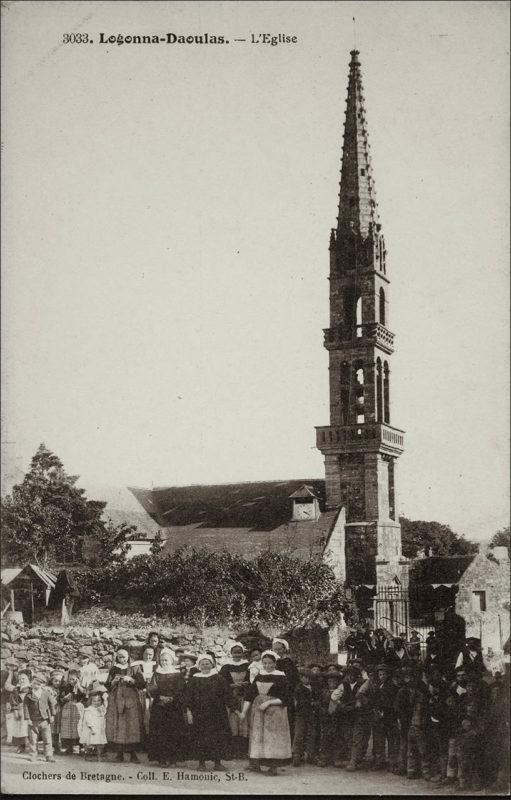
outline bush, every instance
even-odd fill
[[[225,625],[231,629],[271,627],[284,630],[336,623],[341,611],[350,613],[342,586],[337,580],[331,568],[316,556],[303,562],[285,554],[266,551],[254,563],[227,552],[211,552],[183,548],[172,555],[143,555],[120,564],[112,564],[100,570],[77,573],[74,577],[82,598],[118,611],[122,609],[193,625],[200,629],[213,625]]]

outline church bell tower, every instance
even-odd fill
[[[317,428],[317,446],[324,456],[327,504],[329,508],[345,507],[346,513],[345,544],[347,581],[354,584],[368,582],[382,584],[393,581],[404,563],[401,552],[401,531],[397,511],[396,488],[396,463],[404,448],[404,432],[391,423],[392,356],[394,349],[394,335],[391,331],[387,253],[377,205],[368,139],[359,53],[354,49],[351,54],[344,134],[337,227],[330,232],[330,326],[324,332],[324,345],[329,354],[330,425]]]

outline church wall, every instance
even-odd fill
[[[344,582],[346,579],[346,537],[345,533],[346,511],[344,507],[339,512],[324,550],[324,559],[332,568],[337,579]]]

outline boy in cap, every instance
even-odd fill
[[[394,773],[397,769],[397,765],[399,742],[399,732],[395,707],[397,688],[392,679],[392,669],[389,665],[382,663],[376,667],[375,674],[372,680],[372,693],[375,716],[372,729],[373,739],[373,745],[374,769],[384,769],[386,765],[386,745],[388,753],[388,769]]]
[[[349,755],[349,763],[346,769],[351,772],[359,769],[366,753],[370,735],[372,707],[370,703],[370,682],[364,678],[361,671],[358,667],[350,665],[347,671],[346,678],[343,682],[342,694],[339,699],[338,711],[340,718],[341,733]]]
[[[407,777],[411,779],[417,777],[421,774],[423,778],[429,780],[430,774],[429,745],[427,736],[428,726],[429,699],[427,687],[422,680],[420,673],[414,670],[410,688],[411,714],[408,738]]]
[[[472,677],[480,678],[486,670],[483,659],[481,649],[480,640],[474,637],[468,637],[458,655],[455,665],[455,669],[462,668],[465,670],[466,674]]]
[[[413,671],[411,667],[406,666],[399,670],[399,679],[401,684],[398,688],[394,705],[398,721],[399,737],[399,749],[397,774],[405,776],[407,772],[408,746],[408,734],[410,726],[412,713],[412,693]]]
[[[343,743],[341,738],[339,729],[338,698],[342,692],[341,679],[340,675],[332,672],[323,674],[323,688],[321,692],[320,707],[320,740],[318,765],[322,767],[333,766],[337,758],[340,757]]]
[[[57,711],[51,724],[52,741],[54,752],[60,752],[59,742],[60,734],[60,707],[57,702]],[[55,696],[55,700],[58,701],[60,690],[64,674],[63,670],[55,669],[50,674],[48,688],[52,690]]]
[[[53,691],[44,685],[45,681],[44,677],[40,675],[34,675],[30,689],[24,697],[24,710],[28,723],[29,752],[32,761],[37,761],[37,744],[39,736],[42,737],[46,762],[54,762],[51,728],[51,724],[57,712],[57,703]]]
[[[292,746],[293,760],[293,766],[298,767],[303,763],[305,753],[309,759],[315,759],[314,734],[314,715],[313,711],[314,695],[314,690],[312,684],[312,674],[309,669],[299,668],[300,681],[295,690],[294,696],[295,712],[295,726]]]

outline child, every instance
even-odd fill
[[[60,732],[60,707],[57,702],[57,711],[51,725],[52,741],[54,752],[60,752],[59,742]],[[63,671],[56,669],[51,672],[48,686],[53,692],[55,696],[55,700],[58,701],[61,686],[63,677]]]
[[[28,722],[28,732],[30,759],[37,762],[37,743],[40,735],[43,741],[44,753],[47,762],[55,762],[53,751],[51,731],[51,723],[57,711],[57,703],[53,691],[43,685],[45,681],[43,676],[35,675],[32,680],[31,687],[24,697],[24,714]]]
[[[60,732],[63,751],[69,753],[76,754],[80,753],[79,742],[78,726],[84,707],[84,702],[86,698],[86,694],[79,682],[79,671],[75,669],[70,669],[68,673],[67,683],[62,685],[59,694],[59,701],[61,708],[61,728]]]
[[[93,683],[99,681],[99,671],[97,665],[90,661],[90,657],[84,653],[79,653],[78,660],[80,666],[79,677],[79,683],[86,694],[91,687]]]
[[[339,726],[339,718],[337,712],[337,704],[332,698],[332,693],[339,688],[341,681],[340,676],[333,672],[325,675],[324,680],[324,686],[321,698],[321,729],[320,754],[318,765],[324,767],[329,766],[333,766],[340,749],[342,745],[339,741],[340,737]]]
[[[261,658],[261,651],[256,648],[251,651],[250,656],[249,671],[250,679],[252,683],[262,667]]]
[[[28,722],[24,713],[24,698],[30,689],[32,676],[31,672],[23,670],[17,673],[16,683],[6,682],[6,689],[9,691],[7,705],[7,720],[8,730],[12,739],[12,744],[16,746],[18,754],[25,753],[28,734]]]
[[[179,659],[179,667],[185,679],[185,682],[188,682],[191,677],[198,672],[196,665],[197,658],[194,654],[184,651]]]
[[[295,724],[292,748],[293,758],[293,766],[298,767],[304,760],[305,753],[308,759],[314,758],[315,754],[314,750],[313,701],[313,688],[311,683],[312,673],[308,670],[300,669],[300,682],[296,688],[294,694],[295,708]]]
[[[80,742],[85,748],[85,759],[89,761],[94,759],[101,760],[103,748],[106,743],[105,721],[106,709],[104,702],[103,695],[106,691],[106,687],[96,684],[91,689],[89,693],[89,705],[84,711],[79,724],[79,734]]]
[[[398,688],[394,705],[397,716],[399,732],[399,747],[398,764],[396,774],[403,776],[407,774],[408,748],[408,735],[411,722],[413,708],[412,703],[412,694],[413,670],[409,667],[405,667],[394,672],[398,675],[398,680],[401,684]]]
[[[154,659],[155,655],[154,649],[150,645],[145,645],[142,652],[142,659],[131,663],[132,667],[138,667],[142,674],[146,683],[145,687],[139,690],[139,697],[143,712],[145,737],[149,736],[149,726],[150,712],[152,701],[147,691],[147,686],[151,681],[155,669],[157,665]]]
[[[458,779],[458,789],[463,790],[472,788],[478,791],[481,787],[478,772],[478,758],[479,744],[478,742],[479,732],[475,726],[472,719],[465,717],[461,723],[461,730],[457,737]]]

